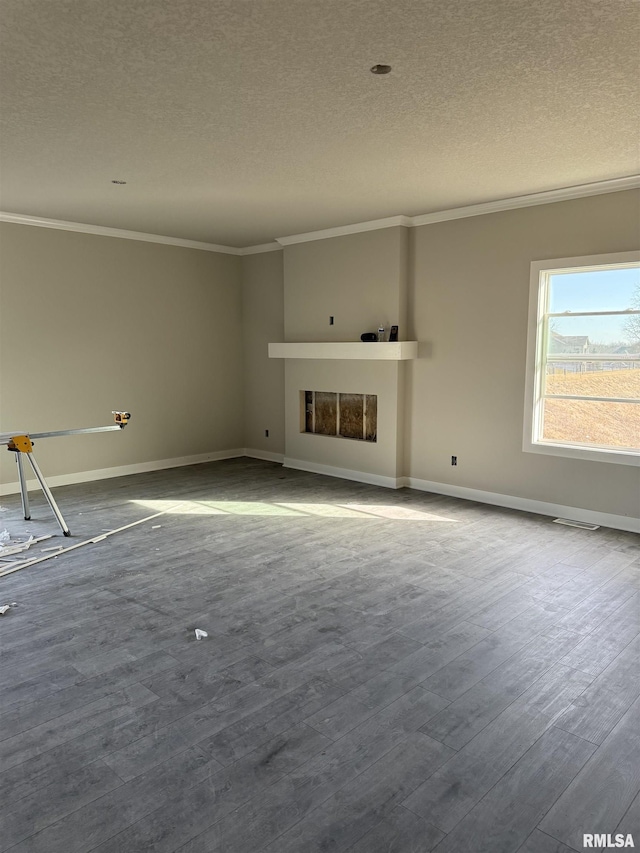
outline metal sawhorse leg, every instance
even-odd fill
[[[15,452],[22,503],[23,513],[25,520],[31,519],[28,492],[23,463],[23,455],[27,458],[36,476],[49,505],[63,533],[67,537],[71,535],[69,529],[33,455],[31,441],[26,435],[15,438],[13,446],[9,444],[9,449]]]

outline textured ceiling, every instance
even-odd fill
[[[0,207],[6,211],[238,246],[262,243],[279,236],[401,214],[411,215],[630,175],[640,172],[640,5],[634,0],[250,0],[0,0],[2,110]],[[377,77],[368,71],[375,62],[393,65],[392,74]],[[112,179],[127,180],[126,186],[112,185]]]

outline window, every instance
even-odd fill
[[[628,252],[615,255],[537,261],[531,264],[531,279],[524,436],[523,449],[527,451],[635,465],[640,464],[640,252]]]

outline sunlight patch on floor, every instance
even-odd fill
[[[366,518],[367,514],[347,507],[335,504],[317,503],[280,503],[281,506],[311,515],[323,517],[348,518]]]
[[[256,501],[247,502],[231,501],[182,501],[178,502],[167,500],[137,500],[133,502],[156,512],[168,511],[172,514],[207,515],[239,515],[262,516],[302,516],[306,513],[273,504]]]
[[[406,507],[375,504],[348,504],[281,502],[273,503],[261,501],[210,501],[134,500],[136,504],[154,512],[166,512],[172,514],[203,515],[228,515],[278,517],[291,517],[314,516],[322,518],[343,518],[367,520],[376,520],[385,519],[398,521],[440,522],[459,523],[457,519]]]
[[[459,523],[457,519],[446,517],[442,515],[427,512],[407,507],[391,505],[380,505],[358,504],[351,503],[342,505],[347,508],[378,517],[394,520],[429,521],[445,521],[455,523]]]

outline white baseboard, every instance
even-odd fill
[[[285,457],[282,466],[295,469],[373,485],[396,489],[402,487],[403,483],[403,478],[395,478],[374,474],[315,463],[304,460],[299,460]]]
[[[570,519],[640,534],[640,519],[634,517],[617,515],[491,492],[410,477],[394,478],[289,458],[281,454],[249,448],[237,448],[229,450],[86,471],[47,477],[47,482],[50,487],[82,483],[112,478],[245,456],[280,463],[285,467],[393,489],[408,487],[423,491],[539,514]],[[15,482],[0,485],[0,495],[19,494],[19,483]],[[27,480],[28,489],[40,487],[36,480]]]
[[[280,453],[277,453],[250,448],[244,448],[244,455],[248,457],[266,461],[269,461],[282,464],[284,461],[284,454]]]
[[[244,448],[223,451],[218,451],[202,454],[133,464],[102,469],[98,469],[48,477],[43,471],[49,487],[82,483],[134,474],[185,466],[245,456]],[[18,481],[0,485],[0,495],[18,494],[20,490]],[[29,489],[39,488],[38,480],[27,480],[27,485]]]
[[[600,512],[541,501],[435,482],[405,476],[402,480],[402,485],[419,490],[523,511],[532,513],[565,518],[636,533],[640,533],[640,519],[629,516],[624,516]]]

